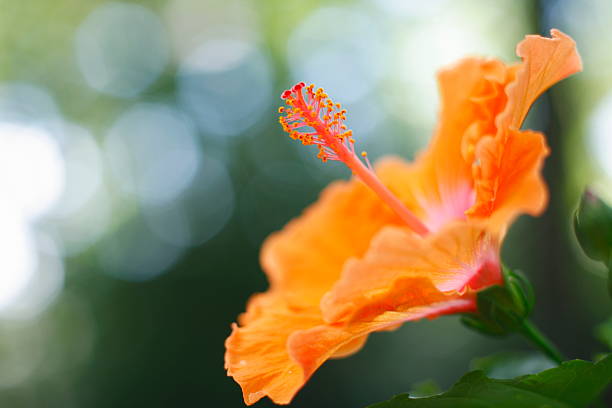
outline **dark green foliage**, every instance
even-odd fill
[[[489,379],[482,371],[474,371],[465,375],[448,391],[440,395],[424,398],[410,398],[408,394],[399,395],[388,401],[372,405],[368,408],[523,408],[586,408],[596,400],[612,381],[612,354],[596,363],[579,360],[564,362],[561,366],[547,370],[535,375],[528,375],[506,380]]]
[[[489,377],[497,379],[509,379],[520,376],[530,374],[534,374],[554,367],[557,365],[544,355],[536,352],[500,352],[471,360],[470,369],[475,370],[481,370]]]

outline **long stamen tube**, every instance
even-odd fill
[[[291,138],[301,141],[303,145],[316,145],[319,150],[318,157],[324,162],[331,160],[342,161],[363,182],[375,192],[412,230],[420,235],[425,236],[429,231],[425,225],[381,182],[371,168],[366,154],[361,153],[367,162],[368,166],[363,163],[355,152],[355,143],[351,132],[344,123],[346,119],[346,110],[341,109],[341,105],[331,101],[321,87],[315,91],[313,85],[306,86],[302,81],[290,89],[283,92],[281,97],[287,105],[279,108],[281,115],[279,121]]]

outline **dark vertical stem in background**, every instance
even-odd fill
[[[593,349],[592,324],[584,317],[585,309],[580,306],[581,298],[575,289],[576,275],[582,273],[581,268],[573,254],[571,243],[570,217],[573,209],[572,204],[567,202],[567,188],[569,181],[567,175],[568,167],[565,162],[568,136],[567,130],[561,126],[562,121],[572,120],[571,113],[563,108],[571,103],[566,99],[572,95],[565,90],[565,84],[561,82],[543,95],[540,102],[544,109],[540,109],[541,121],[551,152],[546,161],[544,172],[549,191],[549,200],[548,209],[537,226],[538,246],[531,252],[536,263],[531,275],[536,282],[539,302],[536,308],[536,318],[543,330],[554,339],[569,358],[583,358],[590,359],[589,350]],[[534,14],[537,30],[544,36],[550,36],[550,30],[555,23],[546,18],[547,8],[563,6],[554,0],[539,0],[534,3]]]
[[[534,252],[536,267],[532,275],[538,283],[538,292],[547,291],[539,296],[541,300],[536,307],[536,312],[541,321],[540,326],[552,337],[557,339],[562,349],[566,349],[568,345],[563,338],[559,338],[560,332],[558,325],[550,325],[550,322],[558,321],[561,316],[566,316],[567,309],[562,305],[554,305],[554,299],[566,299],[564,285],[564,280],[559,278],[566,275],[565,266],[567,262],[566,255],[568,247],[564,247],[564,232],[560,221],[563,216],[563,184],[564,180],[563,151],[563,145],[555,103],[556,97],[555,92],[551,89],[540,98],[545,108],[541,110],[541,123],[545,124],[543,130],[550,148],[551,152],[545,163],[544,173],[549,191],[549,201],[548,208],[543,216],[537,232],[540,237],[539,242],[539,248]],[[550,2],[546,0],[539,0],[534,2],[534,13],[537,31],[542,35],[549,36],[549,30],[543,17],[546,9]],[[573,356],[571,352],[567,349],[566,354]]]
[[[580,96],[578,92],[569,90],[564,82],[554,87],[541,97],[540,122],[544,124],[543,128],[552,154],[547,158],[544,173],[549,190],[549,203],[547,212],[543,216],[534,232],[538,237],[537,244],[527,252],[533,255],[533,269],[530,275],[535,281],[538,294],[538,303],[535,309],[538,324],[560,347],[564,354],[571,358],[591,359],[595,351],[602,349],[593,339],[593,320],[582,303],[591,299],[579,290],[579,286],[587,286],[585,272],[574,255],[572,245],[573,236],[570,220],[575,205],[568,198],[569,186],[568,172],[572,170],[566,161],[570,137],[570,127],[562,125],[579,119],[574,109],[577,104],[573,99]],[[552,20],[549,12],[555,7],[563,7],[563,2],[555,0],[538,0],[533,2],[532,14],[535,26],[541,35],[549,36],[551,28],[564,28],[556,26],[559,22]],[[611,406],[612,396],[609,391],[603,400],[598,401],[596,406]],[[593,293],[593,297],[597,298],[598,294]]]

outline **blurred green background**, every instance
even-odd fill
[[[592,338],[592,326],[605,319],[611,310],[600,268],[584,259],[570,237],[570,215],[585,184],[595,182],[605,194],[612,188],[612,52],[611,1],[441,0],[422,2],[398,0],[328,1],[268,0],[164,0],[129,2],[58,0],[0,0],[0,307],[0,407],[243,407],[240,389],[223,371],[224,341],[251,293],[266,290],[266,280],[257,263],[261,240],[301,212],[331,180],[350,176],[340,165],[319,163],[314,152],[286,138],[276,120],[280,92],[297,81],[315,82],[345,106],[360,149],[367,149],[372,160],[389,153],[410,158],[427,143],[435,124],[438,106],[434,70],[470,53],[515,61],[514,48],[524,35],[558,28],[575,37],[584,60],[584,72],[558,85],[538,101],[525,126],[545,131],[553,151],[545,170],[552,198],[547,213],[538,219],[523,217],[512,227],[503,250],[504,263],[524,270],[533,279],[538,295],[535,320],[572,358],[590,358],[603,348]],[[471,360],[503,349],[529,350],[521,339],[488,339],[462,328],[456,316],[404,325],[399,331],[373,335],[364,350],[351,358],[327,362],[296,397],[292,407],[360,407],[409,390],[417,382],[431,378],[446,388],[468,369]]]

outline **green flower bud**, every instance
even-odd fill
[[[574,216],[574,230],[578,241],[581,247],[587,256],[593,260],[603,262],[606,266],[608,270],[608,291],[612,297],[612,208],[602,200],[593,192],[587,189],[583,195]]]
[[[580,246],[588,257],[594,260],[603,262],[608,266],[612,252],[612,208],[609,206],[594,193],[587,189],[583,195],[574,216],[574,230]]]
[[[478,312],[474,314],[467,314],[462,317],[462,322],[467,326],[484,334],[500,336],[505,335],[523,330],[524,322],[532,311],[535,301],[532,286],[523,274],[517,271],[512,271],[504,267],[503,271],[504,279],[504,285],[491,287],[477,294],[477,300]]]

